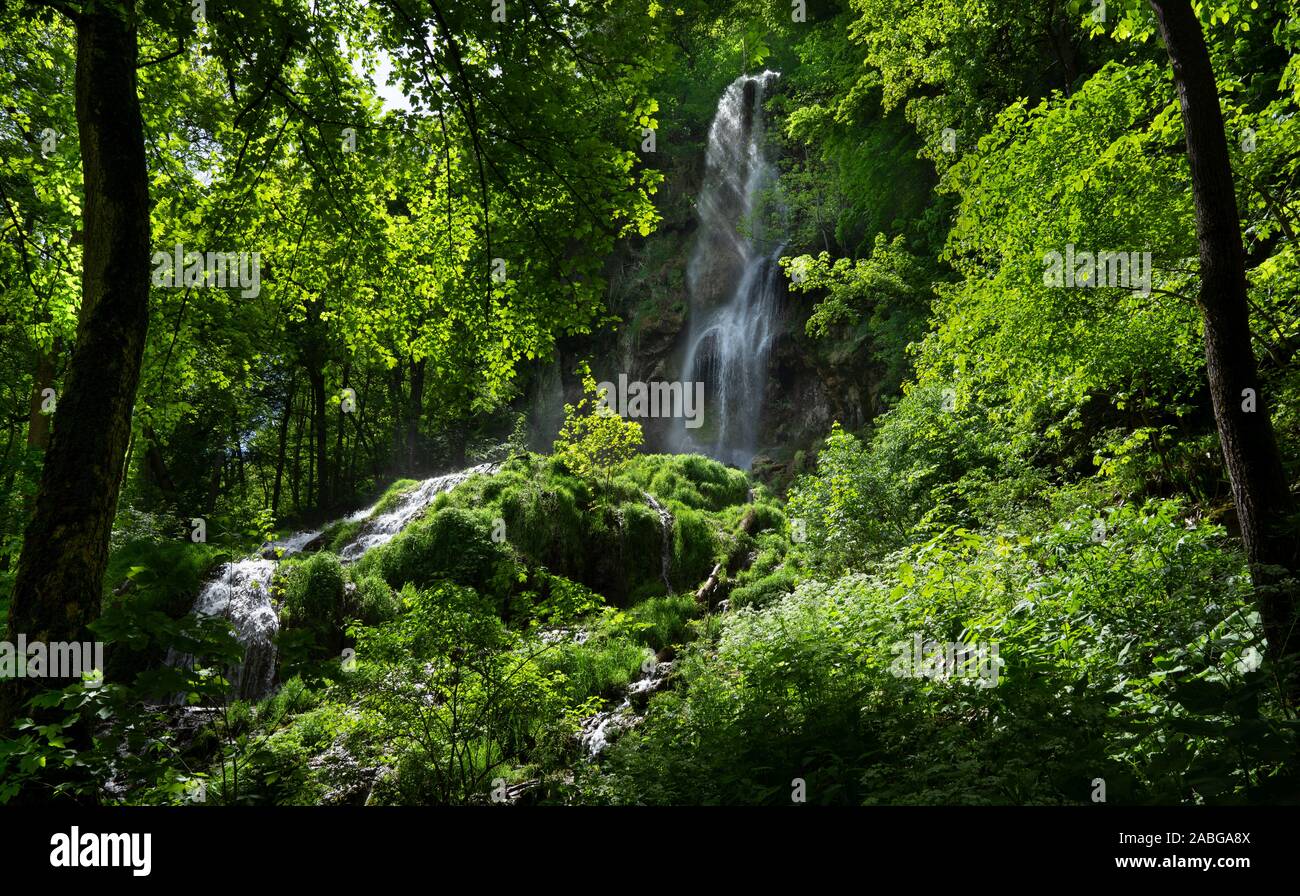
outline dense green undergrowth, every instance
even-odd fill
[[[200,671],[186,686],[204,722],[188,740],[176,735],[172,714],[128,708],[140,688],[176,688],[180,670],[147,667],[149,638],[101,692],[65,698],[87,710],[106,706],[185,761],[140,761],[119,798],[129,802],[215,801],[265,804],[482,802],[505,796],[543,802],[789,804],[794,788],[813,803],[1083,803],[1103,780],[1110,802],[1237,802],[1293,799],[1294,727],[1274,699],[1243,559],[1227,534],[1181,499],[1124,500],[1102,479],[1020,491],[1018,500],[991,501],[1011,486],[1002,478],[881,527],[881,508],[919,500],[916,476],[882,476],[880,457],[847,433],[835,433],[823,450],[819,470],[799,480],[788,506],[738,472],[699,457],[640,456],[607,481],[582,481],[553,459],[527,454],[438,498],[421,519],[353,565],[327,550],[281,560],[273,587],[282,622],[279,691],[257,705],[222,701],[223,679]],[[164,603],[196,590],[215,550],[166,542],[126,548],[114,562],[138,584],[111,602],[138,610],[129,631],[149,631]],[[619,701],[628,685],[665,658],[675,662],[668,686],[645,701],[644,719],[593,759],[577,743],[583,720]],[[942,643],[979,647],[982,663],[959,669],[926,659]],[[673,515],[667,550],[671,591],[663,582],[664,534],[657,514],[639,516],[647,491]],[[693,590],[719,562],[724,574],[711,612]],[[107,737],[100,757],[78,755],[91,779],[110,764]],[[15,765],[41,752],[35,738],[4,760]],[[909,418],[903,413],[876,430],[878,443]],[[908,463],[930,468],[925,450],[905,454]],[[592,558],[591,544],[603,544],[611,558]],[[762,521],[742,532],[746,513]]]

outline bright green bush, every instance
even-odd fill
[[[626,638],[598,635],[581,644],[568,642],[557,645],[540,656],[539,663],[544,670],[558,672],[564,676],[566,693],[572,702],[580,702],[589,697],[611,698],[617,696],[626,685],[641,675],[641,669],[649,654],[644,646]]]
[[[379,575],[371,574],[359,578],[355,583],[355,589],[351,596],[349,611],[357,620],[367,625],[377,625],[395,618],[401,612],[401,599]]]
[[[301,562],[292,565],[284,587],[284,605],[287,618],[293,626],[324,630],[341,627],[344,604],[344,574],[338,557],[332,553],[321,552],[311,555]]]
[[[677,591],[694,590],[707,578],[718,559],[719,543],[706,515],[700,512],[679,506],[674,514],[671,579]]]
[[[358,575],[377,574],[395,589],[410,583],[423,588],[445,579],[499,596],[509,589],[512,578],[512,563],[503,546],[492,540],[492,519],[487,514],[448,506],[409,526],[389,543],[368,553],[357,565]]]

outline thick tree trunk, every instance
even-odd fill
[[[1300,650],[1300,639],[1294,636],[1300,545],[1292,520],[1293,505],[1268,411],[1270,398],[1260,386],[1251,339],[1243,247],[1228,147],[1214,74],[1200,23],[1188,0],[1151,0],[1174,72],[1182,111],[1195,206],[1201,273],[1200,305],[1204,319],[1207,371],[1218,432],[1234,496],[1239,523],[1270,651],[1276,657],[1294,657]],[[1254,394],[1254,404],[1247,403],[1246,396]]]
[[[143,126],[136,84],[137,40],[132,3],[106,8],[88,2],[78,19],[75,99],[84,181],[84,243],[81,320],[40,481],[13,589],[9,621],[10,638],[24,632],[30,642],[88,639],[87,625],[99,615],[111,527],[116,508],[148,324],[150,259],[150,212]],[[30,693],[31,680],[17,679],[6,690],[0,717],[15,712]]]

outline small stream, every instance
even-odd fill
[[[591,760],[599,756],[615,738],[640,723],[644,718],[644,709],[650,695],[660,690],[667,684],[674,665],[670,660],[651,664],[641,677],[629,684],[622,700],[616,707],[595,714],[582,722],[579,735],[579,742],[587,758]]]
[[[660,519],[662,536],[661,565],[661,576],[669,595],[673,594],[673,588],[671,580],[672,546],[672,532],[673,518],[671,512],[660,505],[653,495],[647,492],[642,493],[650,507],[657,513]]]

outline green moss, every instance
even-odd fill
[[[706,515],[686,508],[680,508],[675,515],[673,530],[673,548],[671,577],[675,590],[692,590],[706,579],[717,561],[719,543]]]
[[[682,643],[688,636],[687,624],[697,611],[698,606],[692,594],[653,597],[637,603],[626,613],[631,622],[632,638],[658,652],[671,645]]]
[[[714,460],[698,455],[644,455],[635,459],[622,477],[663,500],[678,502],[694,509],[717,511],[727,506],[747,503],[750,485],[747,476],[742,471],[729,468]]]
[[[620,535],[620,553],[625,589],[629,597],[647,593],[646,588],[656,588],[660,591],[664,591],[663,574],[663,525],[659,515],[642,500],[636,503],[630,502],[620,505],[616,512],[621,522]],[[635,603],[635,598],[628,602]]]
[[[370,552],[357,563],[357,578],[375,573],[395,589],[410,583],[423,588],[442,580],[449,580],[498,597],[508,590],[514,575],[513,563],[504,548],[492,540],[492,517],[484,512],[473,512],[455,507],[447,507],[411,525],[386,545]]]
[[[344,519],[327,527],[322,533],[322,549],[336,553],[353,540],[364,526],[366,521],[362,520],[349,521]]]
[[[400,598],[379,575],[371,574],[357,578],[355,589],[351,596],[348,609],[349,615],[366,625],[377,625],[395,618],[401,611],[402,606]]]
[[[411,479],[399,479],[389,486],[376,504],[373,516],[391,512],[397,505],[401,497],[420,485],[420,481]]]
[[[331,636],[341,628],[344,608],[344,575],[338,556],[328,552],[320,552],[290,566],[284,588],[284,614],[288,625]]]

